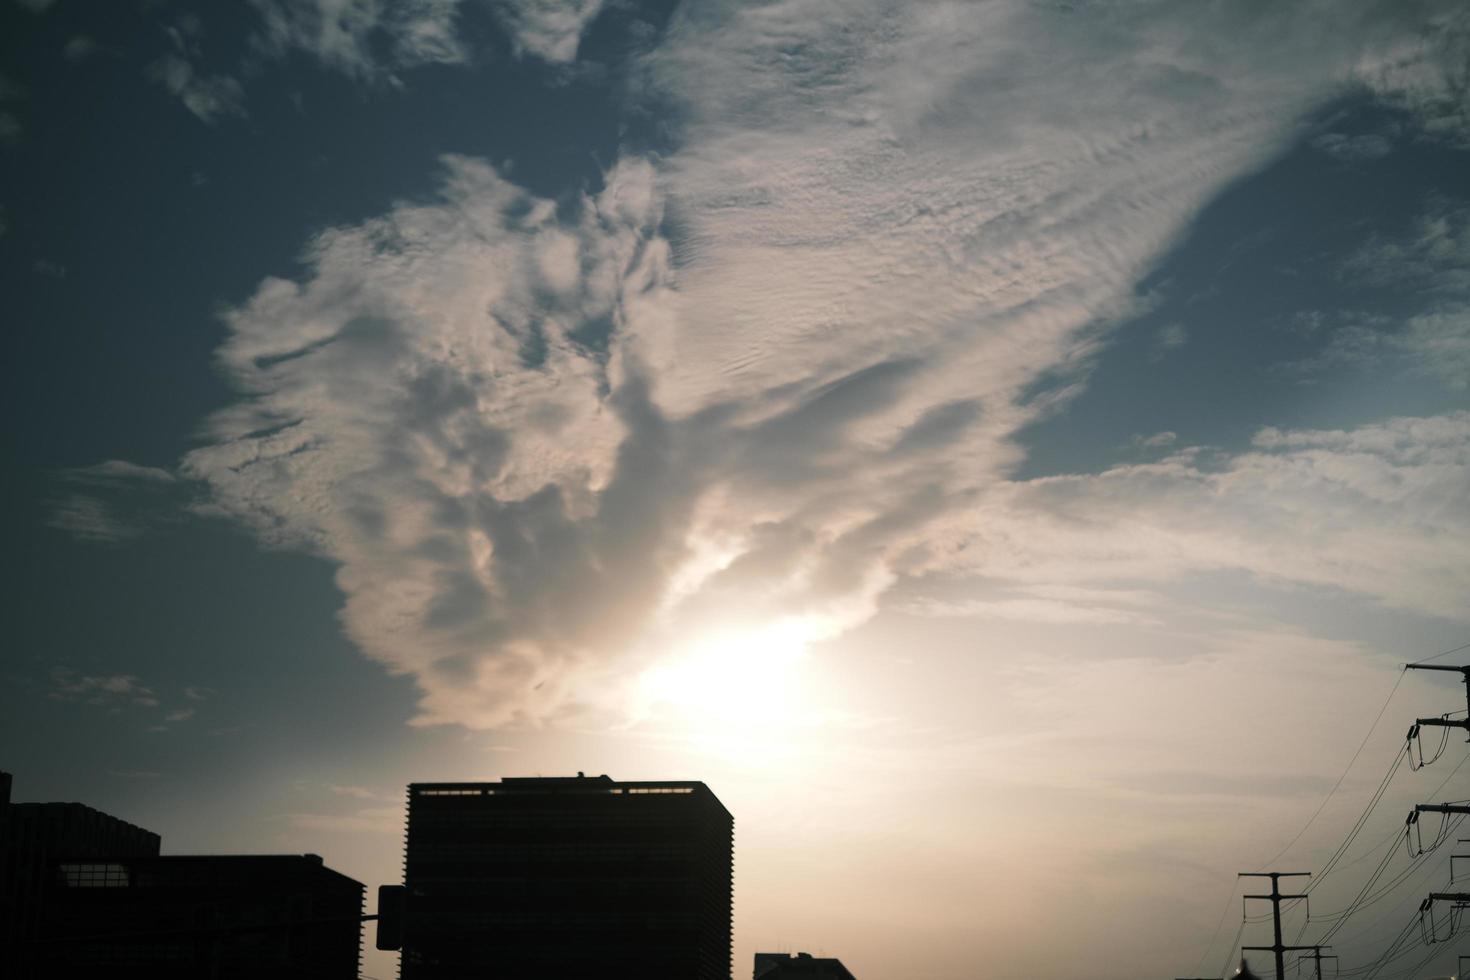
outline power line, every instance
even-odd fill
[[[1449,655],[1467,650],[1470,650],[1470,642],[1458,647],[1448,650],[1442,652],[1415,662],[1405,665],[1405,667],[1426,663]]]
[[[1203,972],[1205,964],[1227,917],[1234,904],[1236,893],[1238,889],[1235,882],[1232,882],[1232,887],[1227,895],[1227,899],[1218,920],[1215,928],[1205,948],[1194,972],[1198,974]]]
[[[1340,787],[1375,731],[1385,712],[1397,691],[1407,671],[1406,667],[1401,669],[1395,682],[1380,708],[1371,726],[1337,780],[1312,815],[1286,846],[1272,858],[1263,863],[1262,867],[1272,866],[1295,845],[1321,814],[1330,800]]]

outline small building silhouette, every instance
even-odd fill
[[[364,885],[326,867],[316,855],[160,856],[161,836],[79,803],[10,803],[10,774],[0,773],[0,976],[25,980],[107,977],[111,980],[196,980],[252,980],[260,976],[354,980],[358,975]]]
[[[730,980],[733,818],[707,786],[698,782],[623,782],[580,775],[562,778],[508,778],[489,783],[422,783],[409,786],[401,976],[406,980],[477,976],[603,980],[609,977],[655,977],[685,980]]]
[[[19,976],[21,951],[29,949],[39,936],[44,895],[55,864],[62,859],[91,859],[106,856],[134,858],[159,855],[161,840],[159,835],[77,802],[11,803],[12,775],[0,771],[0,976]]]
[[[754,980],[856,980],[837,958],[812,957],[809,953],[802,952],[797,954],[777,953],[756,953],[754,957]]]
[[[37,977],[104,976],[121,980],[190,980],[204,976],[218,980],[253,980],[258,977],[354,980],[358,976],[364,885],[325,866],[319,856],[309,854],[171,856],[58,862],[46,891],[42,925],[35,958]]]

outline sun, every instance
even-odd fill
[[[736,729],[753,725],[776,725],[790,721],[802,707],[808,644],[818,637],[820,631],[805,617],[788,617],[754,628],[718,631],[699,637],[644,674],[642,696],[650,706],[667,706],[697,725],[713,725]]]

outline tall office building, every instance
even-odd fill
[[[410,785],[405,871],[407,905],[402,961],[403,980],[484,977],[522,980],[549,977],[566,980],[647,977],[663,980],[729,980],[731,973],[733,818],[707,786],[699,782],[623,782],[580,775],[566,778],[507,778],[495,783],[423,783]]]

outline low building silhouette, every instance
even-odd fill
[[[579,775],[565,778],[508,778],[492,783],[419,783],[410,785],[405,870],[406,901],[401,966],[403,980],[480,976],[604,980],[609,977],[656,977],[683,980],[730,980],[733,818],[707,786],[699,782],[623,782]]]
[[[56,864],[63,859],[130,858],[159,855],[161,836],[77,802],[11,803],[12,775],[0,771],[0,976],[18,976],[22,954],[39,937],[46,890]]]
[[[364,885],[325,866],[319,856],[308,854],[171,856],[58,862],[47,888],[37,953],[37,975],[165,980],[206,977],[216,980],[253,980],[260,977],[354,980],[358,976]]]
[[[753,980],[856,980],[839,959],[818,957],[803,952],[794,954],[780,953],[755,953]]]
[[[107,977],[111,980],[196,980],[252,980],[264,976],[321,980],[354,980],[358,975],[364,885],[326,867],[316,855],[252,855],[160,856],[161,836],[79,803],[10,803],[10,774],[0,775],[0,976],[25,980]]]

